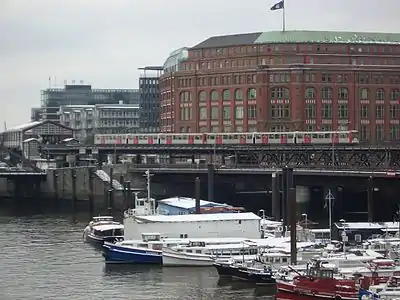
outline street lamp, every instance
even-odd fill
[[[347,222],[343,219],[340,219],[339,222],[341,222],[343,227],[343,231],[341,235],[343,244],[343,254],[347,253],[346,252],[346,247],[345,243],[348,241],[348,237],[346,233],[346,229],[345,224],[346,226],[345,222]]]
[[[303,213],[301,216],[305,218],[305,224],[304,229],[305,233],[306,241],[308,241],[308,231],[307,233],[308,229],[307,231],[308,227],[308,217],[307,213]]]

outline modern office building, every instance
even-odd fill
[[[161,131],[178,132],[219,132],[264,131],[324,131],[342,129],[358,129],[360,140],[375,143],[400,140],[400,34],[389,33],[335,32],[303,31],[263,32],[212,37],[187,50],[188,58],[179,62],[179,67],[163,74],[160,80],[162,113],[161,118]]]
[[[139,104],[139,90],[135,89],[92,89],[91,85],[85,85],[81,84],[77,85],[66,85],[62,88],[50,88],[41,91],[41,101],[42,119],[47,120],[58,121],[59,119],[58,112],[61,105],[84,105],[107,104],[117,104],[121,101],[127,104]]]
[[[39,121],[42,119],[41,112],[42,114],[42,109],[39,107],[33,107],[35,108],[31,108],[31,122]]]
[[[139,102],[140,110],[140,122],[139,126],[141,132],[145,133],[152,132],[160,132],[160,98],[159,79],[164,67],[158,66],[149,66],[139,69],[143,71],[139,79],[139,88],[140,98]]]
[[[139,132],[139,104],[125,104],[120,101],[120,103],[114,104],[79,105],[69,105],[61,106],[58,113],[60,123],[74,129],[74,137],[82,142],[91,143],[94,134],[99,133],[111,134],[118,133],[135,133]]]

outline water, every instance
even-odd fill
[[[153,299],[211,299],[215,300],[258,299],[271,299],[267,291],[219,282],[217,274],[213,268],[167,268],[143,266],[119,266],[105,267],[101,252],[82,242],[82,232],[88,220],[87,216],[79,217],[80,221],[74,221],[68,216],[45,215],[13,216],[9,214],[0,216],[0,288],[2,300],[47,299],[57,300],[116,299],[133,299],[138,300]]]

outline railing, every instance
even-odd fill
[[[397,171],[389,168],[371,167],[359,167],[357,168],[346,165],[340,166],[325,165],[327,166],[317,165],[288,165],[288,167],[294,168],[294,171],[309,172],[320,172],[322,173],[339,171],[342,172],[356,173],[365,172],[374,172],[397,173]],[[128,164],[128,170],[143,169],[178,170],[207,170],[207,165],[189,164]],[[247,170],[251,170],[255,172],[280,172],[285,165],[279,166],[266,166],[254,164],[246,164],[228,165],[214,164],[214,170],[218,171],[219,170],[229,172],[228,170],[234,171]]]

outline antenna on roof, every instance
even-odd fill
[[[8,130],[7,129],[6,121],[4,121],[4,131]]]

